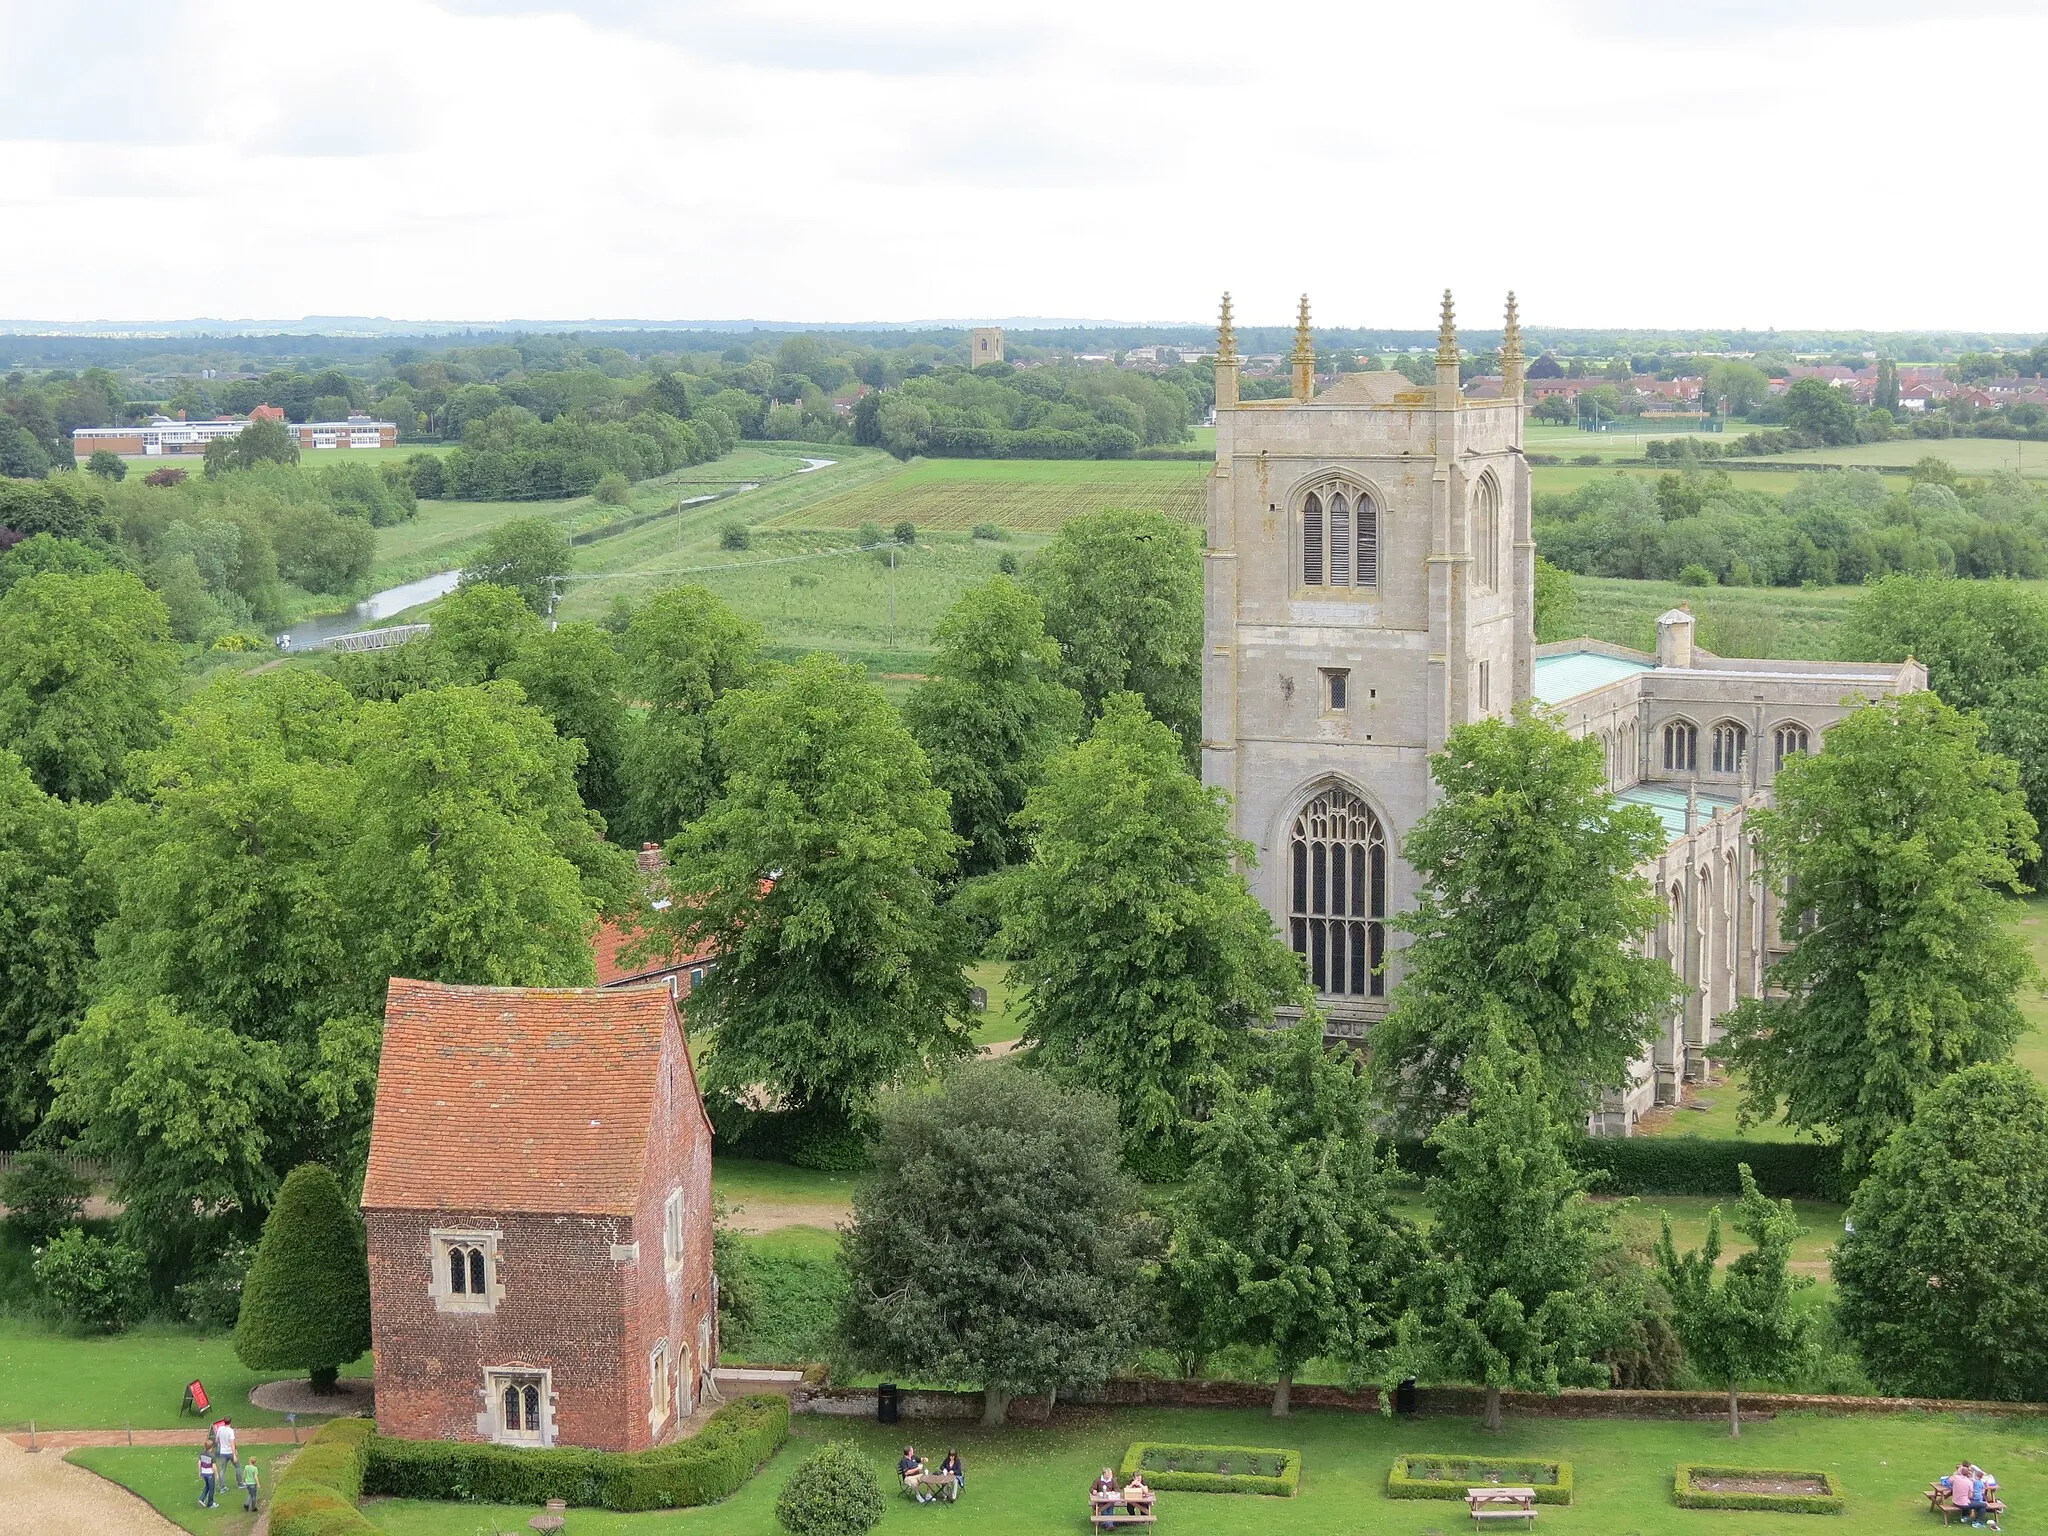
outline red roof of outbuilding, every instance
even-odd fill
[[[638,1204],[666,1030],[680,1028],[668,986],[561,989],[452,986],[394,977],[389,984],[370,1151],[362,1201],[365,1208],[631,1214]]]

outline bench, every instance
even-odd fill
[[[1944,1526],[1955,1516],[1969,1517],[1973,1512],[1973,1507],[1967,1504],[1959,1506],[1952,1502],[1948,1491],[1934,1485],[1924,1491],[1929,1501],[1930,1511],[1941,1514]],[[2003,1516],[2006,1506],[1998,1498],[1987,1499],[1984,1508],[1985,1513],[1995,1519]]]
[[[1112,1528],[1116,1526],[1130,1524],[1156,1523],[1156,1515],[1153,1510],[1153,1499],[1147,1497],[1139,1500],[1143,1507],[1141,1513],[1132,1513],[1120,1508],[1127,1502],[1121,1493],[1097,1493],[1090,1491],[1091,1521],[1096,1528]]]
[[[1466,1496],[1470,1513],[1475,1522],[1502,1519],[1518,1519],[1532,1525],[1537,1515],[1534,1488],[1487,1487],[1483,1488],[1468,1488]]]

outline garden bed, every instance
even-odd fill
[[[1414,1453],[1396,1458],[1385,1489],[1389,1498],[1463,1500],[1470,1488],[1494,1486],[1532,1487],[1538,1504],[1567,1505],[1573,1503],[1573,1467],[1569,1461]]]
[[[1674,1501],[1686,1508],[1765,1510],[1796,1513],[1841,1514],[1844,1500],[1840,1481],[1830,1472],[1805,1469],[1752,1468],[1699,1464],[1679,1464],[1674,1481]]]
[[[1301,1461],[1300,1452],[1285,1449],[1140,1441],[1130,1445],[1120,1469],[1121,1480],[1126,1483],[1141,1470],[1147,1483],[1157,1490],[1292,1496],[1298,1491]]]

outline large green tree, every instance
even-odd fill
[[[1060,645],[1063,681],[1081,695],[1091,720],[1115,693],[1127,691],[1142,695],[1150,712],[1176,732],[1188,763],[1194,763],[1200,744],[1202,607],[1201,531],[1157,512],[1107,511],[1069,520],[1052,543],[1029,566],[1025,583],[1043,602],[1047,629]]]
[[[712,710],[721,698],[753,681],[759,669],[760,631],[705,587],[689,585],[663,590],[633,612],[619,644],[626,661],[626,687],[630,697],[647,705],[645,716],[627,729],[621,768],[621,805],[616,831],[623,841],[665,843],[713,802],[724,774],[714,735]]]
[[[845,1349],[858,1363],[931,1381],[982,1387],[985,1426],[1001,1425],[1013,1395],[1094,1385],[1128,1363],[1137,1351],[1140,1317],[1139,1264],[1149,1238],[1138,1212],[1138,1190],[1117,1164],[1115,1108],[1100,1095],[1065,1088],[1007,1062],[983,1062],[956,1071],[936,1093],[902,1093],[885,1109],[872,1172],[857,1188],[841,1259],[852,1281],[839,1325]]]
[[[1419,1250],[1416,1232],[1392,1209],[1393,1156],[1376,1142],[1370,1093],[1351,1055],[1325,1046],[1319,1019],[1311,1015],[1299,1023],[1249,1091],[1227,1085],[1198,1139],[1199,1155],[1175,1216],[1172,1246],[1161,1273],[1168,1332],[1194,1355],[1235,1344],[1270,1349],[1278,1379],[1271,1409],[1276,1417],[1287,1414],[1293,1375],[1318,1356],[1362,1367],[1392,1339]]]
[[[1373,1062],[1383,1088],[1409,1125],[1425,1126],[1460,1103],[1464,1064],[1491,1017],[1503,1018],[1512,1045],[1540,1065],[1559,1105],[1578,1106],[1587,1093],[1620,1083],[1674,996],[1675,982],[1667,963],[1640,953],[1640,937],[1657,924],[1661,903],[1637,867],[1666,841],[1662,825],[1649,808],[1619,805],[1608,790],[1599,742],[1573,738],[1536,708],[1524,704],[1513,715],[1458,727],[1431,765],[1441,797],[1412,829],[1402,852],[1422,883],[1419,902],[1398,923],[1415,937],[1403,956],[1404,979],[1373,1039]]]
[[[1593,1357],[1614,1326],[1612,1311],[1595,1280],[1601,1261],[1614,1247],[1606,1214],[1586,1198],[1587,1180],[1569,1157],[1572,1130],[1557,1114],[1550,1085],[1539,1064],[1509,1042],[1504,1009],[1489,1008],[1484,1043],[1465,1059],[1464,1110],[1440,1120],[1429,1136],[1439,1167],[1426,1183],[1434,1220],[1428,1236],[1429,1257],[1418,1280],[1420,1336],[1432,1369],[1441,1376],[1482,1386],[1486,1391],[1485,1426],[1500,1429],[1502,1390],[1557,1390],[1565,1384],[1606,1384],[1607,1372]]]
[[[1786,889],[1785,936],[1794,947],[1772,970],[1780,995],[1744,1001],[1730,1018],[1726,1054],[1744,1078],[1746,1115],[1767,1118],[1781,1110],[1786,1123],[1838,1139],[1850,1170],[1860,1170],[1912,1112],[1915,1096],[1932,1083],[1970,1064],[2003,1059],[2025,1025],[2014,996],[2034,967],[2006,919],[2004,891],[2018,888],[2018,860],[2035,856],[2035,831],[2010,762],[1982,750],[1983,724],[1925,692],[1860,706],[1829,731],[1825,752],[1788,760],[1776,779],[1776,804],[1751,819],[1767,872]]]
[[[2020,1066],[1978,1065],[1951,1076],[1925,1095],[1914,1118],[1877,1154],[1850,1207],[1848,1229],[1837,1245],[1833,1261],[1839,1321],[1875,1381],[1887,1391],[1973,1399],[2048,1400],[2048,1093]]]
[[[52,572],[21,580],[0,597],[0,736],[45,791],[75,801],[101,801],[123,787],[127,754],[162,740],[167,703],[176,677],[176,652],[169,638],[169,616],[161,600],[132,575],[114,572],[75,576]]]
[[[1841,445],[1856,442],[1855,408],[1846,391],[1838,390],[1822,379],[1810,377],[1794,380],[1785,396],[1785,417],[1788,428],[1828,445]]]
[[[1111,695],[1088,738],[1050,763],[1021,816],[1033,853],[1005,882],[1002,940],[1024,989],[1018,1003],[1035,1063],[1064,1080],[1113,1092],[1119,1103],[1127,1154],[1162,1175],[1185,1165],[1192,1124],[1202,1119],[1248,1046],[1252,1031],[1284,1006],[1309,1000],[1301,963],[1282,944],[1236,866],[1251,850],[1232,838],[1222,797],[1188,773],[1174,735],[1132,694]]]
[[[622,694],[625,673],[624,662],[610,635],[592,624],[580,621],[563,624],[530,640],[502,673],[520,686],[529,701],[547,717],[564,740],[581,743],[584,756],[577,769],[577,786],[585,805],[611,822],[616,818],[623,793],[622,772],[629,717]]]
[[[563,581],[573,562],[573,549],[560,527],[549,518],[537,516],[507,520],[496,528],[462,575],[463,585],[483,583],[514,589],[536,615],[551,612]]]
[[[692,1024],[709,1034],[705,1081],[708,1092],[737,1100],[763,1087],[789,1107],[818,1110],[849,1124],[863,1121],[875,1089],[971,1051],[962,945],[937,903],[936,882],[951,869],[957,843],[923,755],[880,690],[855,666],[816,654],[752,687],[727,694],[716,707],[716,751],[728,770],[720,795],[670,846],[673,903],[662,916],[693,952],[709,945],[720,963],[692,997]]]
[[[930,679],[913,694],[906,711],[907,723],[929,759],[935,781],[949,793],[954,831],[963,839],[962,871],[971,877],[1008,865],[1025,840],[1012,822],[1052,756],[1072,743],[1081,723],[1080,697],[1058,681],[1059,649],[1046,633],[1042,606],[1033,594],[1004,576],[966,591],[936,627],[937,654],[930,668]]]
[[[316,1393],[332,1393],[340,1368],[362,1355],[371,1344],[369,1280],[362,1225],[334,1171],[314,1163],[292,1169],[267,1220],[245,1283],[233,1343],[241,1363],[255,1370],[305,1370]]]
[[[1804,1230],[1788,1200],[1775,1202],[1761,1193],[1747,1163],[1738,1166],[1742,1194],[1733,1228],[1752,1244],[1723,1270],[1719,1266],[1722,1244],[1720,1206],[1709,1211],[1707,1236],[1701,1250],[1677,1253],[1667,1216],[1656,1252],[1661,1273],[1675,1303],[1675,1326],[1689,1359],[1704,1376],[1727,1384],[1730,1436],[1740,1437],[1738,1390],[1745,1379],[1790,1375],[1810,1350],[1810,1315],[1795,1306],[1795,1294],[1813,1282],[1789,1274],[1791,1248]]]

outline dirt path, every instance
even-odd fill
[[[43,1536],[179,1536],[179,1529],[138,1497],[84,1469],[64,1461],[56,1449],[33,1454],[7,1440],[0,1442],[0,1508],[5,1510],[5,1529]]]
[[[732,1228],[742,1233],[757,1235],[787,1227],[801,1225],[818,1227],[829,1231],[851,1219],[851,1204],[842,1202],[781,1202],[751,1198],[732,1206],[729,1220]]]
[[[121,1446],[190,1446],[196,1456],[205,1435],[205,1425],[196,1424],[190,1428],[118,1430],[41,1431],[34,1438],[37,1446],[59,1456],[65,1451],[82,1447]],[[240,1443],[273,1445],[296,1443],[291,1427],[237,1428],[236,1437]],[[300,1441],[310,1436],[324,1421],[314,1420],[300,1425],[297,1432]],[[6,1437],[7,1443],[26,1449],[31,1437],[24,1433]]]

